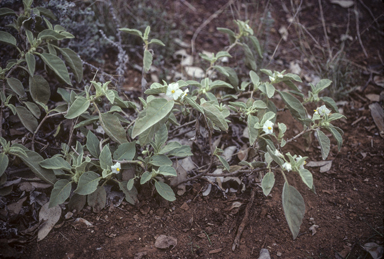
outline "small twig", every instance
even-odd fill
[[[63,112],[62,112],[49,115],[46,115],[39,124],[35,131],[34,131],[31,143],[32,145],[32,151],[35,151],[35,146],[34,148],[35,141],[35,137],[40,128],[45,121],[45,120],[49,118],[57,115],[61,115],[67,113],[67,111]]]
[[[110,78],[111,81],[114,82],[115,85],[117,81],[118,82],[113,76],[109,74],[102,71],[100,71],[102,75],[103,74],[104,76],[108,76],[106,77]],[[95,66],[87,62],[82,60],[82,62],[83,64],[88,66],[97,71],[99,71],[99,70],[100,69]]]
[[[304,130],[294,137],[286,141],[286,143],[288,143],[296,139],[305,133],[312,131],[314,131],[314,129],[307,129],[305,130]]]
[[[252,190],[251,196],[249,201],[247,205],[245,210],[245,214],[243,219],[237,231],[237,233],[232,246],[232,251],[233,251],[237,248],[235,247],[239,247],[240,240],[242,233],[244,230],[249,221],[249,216],[251,207],[252,207],[256,192],[256,188],[255,186]]]
[[[321,2],[323,0],[318,0],[319,4],[320,10],[321,19],[323,27],[325,37],[328,51],[330,61],[332,58],[332,52],[330,46],[329,39],[326,28],[324,16]]]
[[[359,28],[359,16],[356,5],[355,4],[355,8],[354,10],[356,18],[356,28],[357,34],[359,41],[359,42],[366,57],[367,59],[368,57],[368,55],[366,51],[362,42]]]
[[[233,4],[234,0],[230,0],[222,7],[213,14],[198,27],[195,32],[192,38],[191,42],[192,56],[196,55],[195,54],[195,42],[198,35],[205,26],[209,24],[212,20],[218,17],[229,5]]]
[[[301,8],[301,7],[303,0],[301,0],[298,8],[292,20],[288,26],[287,29],[288,30],[293,23],[293,22],[295,19],[295,18],[298,14]],[[284,37],[281,37],[271,57],[270,62],[272,61],[276,53],[277,49],[278,49],[281,42],[283,38]]]
[[[73,135],[74,127],[77,123],[79,117],[77,117],[75,123],[74,123],[72,119],[72,123],[70,131],[70,134],[68,142],[68,147],[72,146],[71,145]]]
[[[175,128],[168,133],[171,134],[179,129],[193,124],[194,123],[196,123],[196,119],[194,120],[189,122]]]

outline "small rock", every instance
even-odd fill
[[[185,211],[189,210],[189,207],[187,203],[185,201],[180,208],[184,210]]]
[[[75,225],[85,224],[87,227],[93,227],[93,224],[83,218],[77,218],[75,221]]]
[[[146,257],[147,256],[147,252],[139,252],[135,254],[134,259],[141,259]]]
[[[209,251],[209,254],[213,254],[220,253],[222,250],[222,248],[218,248],[220,249],[216,249]]]
[[[72,217],[73,215],[73,213],[71,212],[67,212],[65,216],[65,219],[68,219]]]
[[[271,259],[270,254],[268,250],[269,249],[262,248],[264,249],[261,249],[259,258],[257,259]]]
[[[160,235],[156,240],[155,243],[155,247],[161,249],[166,249],[171,247],[175,247],[177,244],[177,239],[173,237],[164,235]]]
[[[277,252],[277,256],[280,257],[282,256],[282,253],[281,252]]]
[[[312,236],[317,233],[316,229],[320,226],[316,225],[313,225],[308,229],[312,232]]]

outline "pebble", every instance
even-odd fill
[[[257,259],[271,259],[270,254],[268,250],[269,249],[262,248],[264,249],[261,249],[259,258]]]

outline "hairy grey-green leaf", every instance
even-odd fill
[[[109,113],[101,113],[103,114],[99,114],[100,121],[103,128],[108,136],[114,141],[120,144],[128,142],[125,129],[121,126],[120,121],[116,115]]]
[[[74,192],[81,195],[88,195],[96,191],[99,182],[102,177],[96,173],[91,171],[87,171],[80,176],[76,190]]]
[[[248,63],[252,70],[257,70],[257,67],[255,58],[251,50],[247,44],[242,44],[241,47],[242,45],[245,54],[246,62]]]
[[[136,151],[135,142],[129,142],[131,143],[126,143],[120,144],[116,150],[113,154],[113,159],[116,160],[131,160],[135,157],[136,153]]]
[[[273,85],[267,82],[265,83],[266,93],[268,97],[268,98],[272,98],[274,95],[276,89],[275,88]]]
[[[105,145],[102,150],[99,157],[100,162],[100,166],[101,168],[106,170],[111,169],[112,165],[113,165],[112,156],[111,152],[109,148],[109,145]]]
[[[174,142],[170,142],[159,151],[159,154],[166,154],[172,151],[181,147],[182,145],[180,143],[176,142],[172,141]]]
[[[40,102],[44,104],[47,104],[50,99],[50,97],[51,93],[49,84],[45,78],[40,75],[33,75],[35,76],[29,78],[29,89],[32,97],[35,102]]]
[[[145,50],[144,53],[143,63],[144,71],[147,73],[149,70],[152,64],[153,57],[149,50]]]
[[[65,202],[66,200],[70,195],[72,187],[72,182],[68,180],[64,179],[61,179],[56,182],[52,191],[51,192],[49,204],[49,208],[55,207],[56,206]]]
[[[30,102],[25,102],[25,104],[27,107],[36,118],[39,119],[41,114],[40,108],[34,103]]]
[[[255,48],[261,59],[262,57],[263,59],[263,54],[262,50],[260,46],[260,44],[258,40],[255,36],[252,35],[250,36],[249,37]]]
[[[104,208],[106,204],[107,194],[105,190],[104,186],[99,186],[95,191],[87,196],[87,201],[88,205],[92,207],[94,213],[98,213],[99,212]]]
[[[3,16],[10,15],[12,15],[16,16],[16,15],[15,11],[9,8],[0,8],[0,17]]]
[[[124,28],[120,28],[119,30],[124,32],[128,32],[127,33],[141,37],[142,37],[142,32],[138,30],[134,29]]]
[[[155,182],[155,187],[158,193],[165,199],[172,202],[173,201],[177,200],[176,199],[175,195],[171,187],[165,183],[158,181]]]
[[[23,86],[20,80],[19,80],[15,78],[11,77],[12,78],[7,78],[7,83],[10,87],[19,97],[23,97],[25,95],[25,91]]]
[[[90,103],[90,101],[84,97],[80,96],[72,103],[72,104],[69,108],[67,113],[65,116],[65,118],[69,119],[73,119],[79,116],[85,112],[89,107]]]
[[[38,34],[37,39],[44,40],[62,40],[66,38],[66,36],[55,31],[51,29],[45,29]]]
[[[209,86],[209,88],[210,90],[221,87],[225,87],[228,88],[233,89],[233,86],[232,85],[221,80],[216,80],[212,82]]]
[[[15,37],[14,37],[9,33],[2,31],[0,31],[0,42],[10,45],[17,47],[16,46],[17,42]]]
[[[286,181],[283,188],[282,197],[282,202],[285,215],[287,222],[293,236],[295,240],[299,233],[301,224],[305,213],[305,204],[302,196],[294,187],[289,185]]]
[[[72,50],[68,48],[58,48],[65,60],[68,65],[73,73],[77,82],[80,83],[83,77],[83,69],[82,62],[78,55]]]
[[[168,138],[168,132],[167,128],[165,124],[162,124],[155,134],[155,147],[157,151],[161,150],[162,146],[164,145]]]
[[[316,94],[325,89],[332,83],[332,81],[328,79],[321,79],[316,85],[315,90],[314,88],[314,93]]]
[[[135,178],[131,178],[128,182],[127,185],[127,189],[128,191],[132,190],[133,186],[134,186],[134,182]]]
[[[36,7],[33,9],[37,9],[40,13],[49,18],[56,21],[57,19],[55,15],[53,14],[51,10],[41,7]]]
[[[279,91],[278,91],[286,105],[288,106],[288,108],[293,116],[297,119],[306,119],[307,117],[307,115],[306,110],[302,104],[297,98],[290,94],[285,92]]]
[[[163,119],[143,132],[139,135],[139,144],[142,146],[144,146],[151,142],[155,134],[158,130],[167,120],[167,118],[163,118]]]
[[[61,157],[56,156],[56,157],[49,158],[39,163],[40,166],[46,169],[62,169],[67,171],[71,171],[71,165],[65,160]]]
[[[342,136],[337,129],[336,130],[333,126],[331,127],[327,127],[326,129],[330,131],[336,140],[338,145],[338,151],[340,151],[343,141]]]
[[[306,169],[299,169],[299,173],[301,177],[303,182],[311,189],[312,189],[313,185],[313,177],[310,171]]]
[[[161,174],[165,176],[175,176],[176,178],[177,174],[177,173],[175,169],[171,166],[160,166],[158,170],[159,172],[159,174]]]
[[[250,145],[253,146],[253,145],[258,137],[258,133],[259,133],[258,129],[255,129],[254,126],[259,121],[258,117],[252,115],[248,115],[247,120],[248,132]]]
[[[36,175],[36,176],[45,181],[53,185],[56,181],[56,177],[53,171],[51,170],[42,168],[42,167],[38,164],[44,160],[39,154],[33,151],[29,150],[22,145],[18,144],[13,144],[13,147],[18,147],[24,150],[27,155],[26,156],[20,153],[10,153],[19,157],[20,157],[24,164],[26,164]]]
[[[43,61],[50,69],[54,71],[57,76],[63,80],[67,84],[72,86],[70,78],[69,79],[69,74],[64,62],[59,58],[56,56],[49,53],[42,53],[38,55],[41,57]]]
[[[172,165],[172,161],[167,157],[169,156],[163,155],[156,155],[152,156],[149,163],[155,166],[161,166],[166,165],[170,166]]]
[[[135,123],[135,124],[132,131],[132,138],[134,138],[149,128],[154,125],[168,115],[171,111],[174,105],[174,101],[168,101],[165,99],[162,98],[158,99],[154,99],[147,104],[147,108],[139,114],[146,114],[143,116],[139,116]]]
[[[7,155],[3,153],[0,153],[0,177],[2,176],[8,166],[8,164],[9,160]]]
[[[322,131],[318,129],[316,132],[317,132],[317,136],[321,149],[322,159],[325,160],[327,158],[330,151],[330,140]]]
[[[17,114],[20,120],[26,129],[27,128],[32,134],[36,130],[38,126],[38,122],[31,112],[29,110],[22,106],[17,106],[16,109]]]
[[[229,173],[230,170],[230,167],[228,163],[225,158],[219,155],[217,155],[218,158],[221,163]]]
[[[70,199],[68,203],[68,207],[69,211],[73,211],[76,210],[76,212],[80,212],[84,207],[86,203],[86,197],[88,196],[82,195],[81,195],[74,193]]]
[[[87,136],[86,146],[88,150],[91,154],[92,156],[98,158],[100,154],[100,149],[99,144],[100,142],[96,135],[90,131],[88,131]]]
[[[182,157],[193,156],[193,153],[191,151],[191,147],[189,146],[184,145],[178,148],[174,149],[168,153],[168,156]]]
[[[218,127],[222,130],[227,131],[228,129],[228,125],[225,119],[225,118],[218,108],[212,104],[208,102],[206,102],[201,105],[201,106],[204,110],[204,114],[214,123],[214,125]]]
[[[35,58],[33,54],[29,52],[28,51],[25,55],[25,57],[28,69],[30,76],[33,76],[35,71],[36,63],[36,62]]]
[[[156,44],[164,47],[165,45],[161,40],[155,39],[150,39],[152,40],[148,43],[151,44]]]
[[[261,185],[263,192],[265,196],[268,196],[272,189],[274,185],[275,181],[275,177],[273,173],[274,172],[267,172],[269,173],[265,174],[262,180]]]
[[[152,179],[152,172],[147,171],[143,173],[140,178],[140,184],[142,185],[146,183],[147,182]]]
[[[227,71],[221,66],[213,66],[214,70],[215,69],[220,73],[227,77],[229,77],[229,75]]]
[[[233,68],[229,67],[222,67],[227,73],[229,75],[228,78],[232,86],[237,87],[239,84],[239,80],[236,72]]]
[[[124,182],[119,182],[119,186],[122,191],[124,192],[126,201],[133,205],[138,201],[137,196],[138,193],[136,188],[134,187],[136,186],[132,186],[132,189],[130,190],[127,189],[127,181],[122,181]]]
[[[204,111],[200,105],[196,103],[193,99],[189,97],[185,97],[184,99],[186,103],[187,103],[193,107],[195,109],[201,113],[204,113]]]

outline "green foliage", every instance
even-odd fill
[[[345,116],[338,113],[335,102],[330,97],[319,97],[319,93],[327,89],[332,83],[325,78],[313,87],[306,98],[295,83],[301,82],[300,77],[293,74],[257,68],[258,60],[262,55],[260,44],[248,22],[236,21],[237,32],[224,28],[217,29],[228,35],[231,44],[226,50],[220,51],[211,56],[199,55],[210,64],[205,72],[206,77],[200,80],[154,83],[145,92],[147,98],[140,98],[141,106],[125,99],[112,89],[112,84],[92,81],[79,92],[68,92],[62,88],[57,91],[65,102],[55,107],[49,105],[51,80],[41,76],[43,68],[37,65],[37,60],[43,63],[48,73],[55,75],[60,84],[72,85],[73,79],[80,83],[83,77],[82,64],[76,53],[70,49],[60,47],[59,41],[72,39],[74,36],[59,25],[53,26],[46,17],[55,18],[47,9],[36,9],[37,14],[45,14],[39,20],[39,29],[32,29],[25,24],[14,23],[12,28],[28,42],[18,42],[14,36],[7,32],[0,32],[0,41],[13,47],[19,58],[0,70],[0,75],[6,95],[1,95],[2,107],[18,115],[21,122],[34,136],[47,118],[54,116],[61,116],[74,122],[74,130],[82,133],[86,137],[84,142],[77,141],[75,147],[62,143],[62,153],[45,159],[41,155],[18,144],[12,145],[1,137],[0,178],[5,181],[9,155],[17,156],[40,178],[53,185],[50,202],[50,208],[69,200],[72,207],[83,208],[86,199],[95,212],[105,207],[106,200],[105,183],[118,185],[128,203],[135,204],[138,200],[136,186],[151,187],[163,198],[172,202],[177,198],[169,184],[169,179],[178,175],[173,166],[175,159],[193,155],[191,147],[167,138],[174,136],[172,126],[191,120],[208,132],[209,143],[212,143],[214,132],[228,132],[235,117],[248,126],[249,146],[260,155],[258,160],[245,159],[235,166],[244,169],[263,168],[266,172],[260,185],[264,194],[269,196],[275,184],[275,172],[281,172],[285,181],[282,193],[282,203],[288,224],[294,239],[298,235],[305,210],[303,198],[295,188],[289,185],[286,174],[293,173],[303,181],[309,189],[314,190],[313,176],[310,171],[304,168],[306,158],[284,151],[290,142],[304,134],[315,134],[320,145],[323,160],[328,157],[331,147],[330,140],[323,131],[327,130],[334,136],[340,150],[343,132],[331,123]],[[150,70],[153,60],[153,44],[164,46],[162,41],[151,38],[151,28],[147,25],[145,30],[123,28],[119,31],[138,37],[144,44],[142,74]],[[303,131],[290,139],[286,139],[287,126],[277,120],[280,112],[274,103],[276,93],[280,95],[290,114],[303,126]],[[248,77],[238,76],[234,68],[222,66],[222,58],[232,58],[231,54],[236,47],[242,51],[249,70]],[[210,147],[207,155],[211,156],[212,166],[225,168],[225,172],[232,172],[234,166],[222,156],[222,149]],[[130,178],[122,180],[121,171],[133,166],[135,174]],[[306,110],[306,103],[323,104],[312,114]],[[19,74],[19,70],[27,72],[29,88],[24,87],[25,79]],[[220,78],[211,79],[208,73],[215,70],[221,74]],[[7,9],[0,9],[0,15],[16,15]],[[10,189],[3,189],[0,183],[0,191],[7,193]],[[288,92],[282,89],[283,84],[289,88]],[[26,10],[32,5],[25,1]],[[11,98],[17,103],[16,107],[10,102]],[[331,108],[335,113],[331,113],[327,107]],[[134,118],[127,113],[134,114]]]

